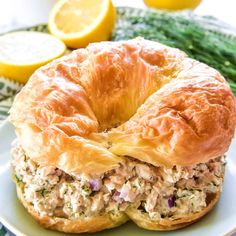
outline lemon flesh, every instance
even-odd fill
[[[45,33],[20,31],[20,32],[9,33],[4,35],[0,37],[0,75],[17,81],[23,83],[25,83],[37,68],[48,63],[50,61],[63,55],[66,49],[65,44],[60,40],[50,35]]]
[[[54,7],[51,12],[49,18],[49,29],[52,34],[64,41],[67,46],[73,48],[78,48],[87,46],[89,43],[101,41],[109,39],[115,23],[115,18],[116,12],[111,0],[60,0]]]

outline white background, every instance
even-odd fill
[[[47,17],[50,10],[53,5],[58,0],[0,0],[0,32],[3,32],[12,29],[24,26],[29,26],[34,25],[39,23],[43,23],[47,21]],[[236,27],[236,0],[204,0],[201,4],[195,11],[196,13],[204,15],[212,15]],[[124,6],[145,7],[143,0],[112,0],[116,6]]]

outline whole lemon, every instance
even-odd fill
[[[172,10],[192,9],[196,8],[199,5],[202,0],[144,0],[145,4],[150,7],[161,9]]]

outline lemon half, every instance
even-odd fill
[[[106,40],[108,40],[114,27],[115,21],[116,12],[111,0],[60,0],[54,7],[51,12],[49,18],[49,29],[52,34],[64,41],[67,46],[73,48],[78,48],[87,46],[90,42],[96,42]]]
[[[0,37],[0,75],[17,81],[23,83],[25,83],[35,70],[41,66],[46,64],[52,60],[59,57],[63,55],[66,49],[65,44],[60,40],[46,33],[34,32],[21,31],[19,32],[9,33],[5,35]]]

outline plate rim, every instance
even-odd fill
[[[21,232],[21,231],[1,215],[1,212],[0,215],[0,222],[6,229],[7,230],[14,234],[18,236],[30,236],[26,234]],[[236,235],[236,225],[231,228],[222,234],[222,236],[233,236],[234,233]],[[0,127],[0,134],[4,128],[9,125],[12,125],[7,118],[7,119],[1,122]],[[152,231],[157,233],[163,233],[160,231]],[[69,235],[71,234],[67,234],[65,235]],[[175,232],[173,231],[172,231],[173,233]],[[3,142],[5,141],[4,139]],[[62,233],[64,232],[59,232]],[[25,208],[24,210],[26,210]]]

